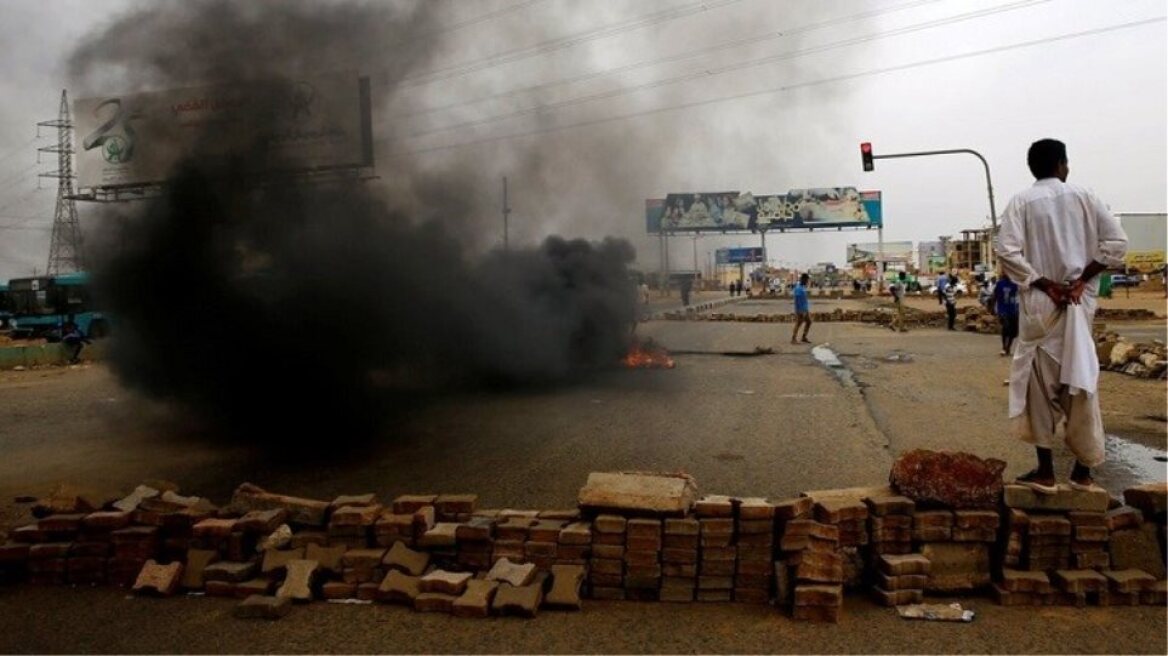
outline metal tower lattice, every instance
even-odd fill
[[[58,189],[47,269],[48,276],[82,269],[82,237],[74,197],[72,157],[73,151],[72,140],[73,126],[66,91],[62,90],[58,119],[39,122],[38,127],[56,128],[58,133],[57,145],[39,148],[38,152],[54,153],[58,154],[58,169],[54,172],[41,173],[39,177],[58,178]]]

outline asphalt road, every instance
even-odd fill
[[[19,494],[42,494],[59,481],[100,489],[128,489],[147,477],[180,482],[183,491],[225,502],[234,486],[245,480],[279,491],[325,499],[343,493],[475,492],[483,507],[570,508],[589,471],[626,469],[685,470],[695,475],[701,492],[786,497],[807,489],[883,484],[895,455],[913,448],[960,449],[1007,460],[1009,477],[1031,467],[1032,450],[1007,436],[1005,409],[1007,359],[998,357],[996,337],[930,329],[901,334],[862,324],[815,324],[810,337],[838,354],[853,376],[852,385],[812,358],[809,347],[789,344],[789,325],[651,321],[638,331],[683,352],[673,370],[605,372],[562,388],[460,395],[418,407],[361,448],[348,452],[345,435],[296,436],[320,445],[313,456],[296,462],[236,445],[200,441],[190,418],[120,387],[104,366],[0,373],[0,495],[8,524],[18,521],[22,507],[6,502]],[[1003,608],[982,597],[963,600],[980,614],[972,625],[907,622],[859,597],[851,598],[840,626],[815,626],[793,622],[769,608],[730,604],[587,603],[582,613],[542,613],[537,620],[460,620],[383,607],[306,606],[275,625],[232,621],[229,601],[196,598],[134,599],[110,589],[43,589],[21,586],[0,588],[0,652],[742,652],[955,652],[1168,653],[1164,608]],[[1165,480],[1164,464],[1153,459],[1168,447],[1165,383],[1104,373],[1100,393],[1115,457],[1097,472],[1113,494],[1141,479]],[[722,352],[751,351],[757,346],[773,348],[774,355],[726,356]]]

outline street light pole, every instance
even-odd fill
[[[991,242],[997,231],[997,217],[990,170],[987,160],[977,151],[970,149],[947,149],[942,150],[911,152],[879,155],[873,154],[867,155],[872,159],[890,159],[955,154],[971,154],[978,158],[984,166],[989,204],[991,215]],[[993,251],[991,247],[987,257],[989,268],[993,268]]]

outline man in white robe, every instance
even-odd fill
[[[1057,491],[1051,449],[1061,436],[1077,461],[1070,475],[1070,485],[1078,490],[1095,487],[1089,470],[1105,461],[1104,435],[1097,393],[1098,363],[1091,333],[1098,286],[1098,275],[1108,267],[1121,266],[1127,249],[1127,237],[1104,203],[1089,190],[1065,182],[1069,170],[1064,143],[1046,138],[1031,145],[1027,163],[1037,182],[1011,200],[1000,222],[995,248],[1003,269],[1019,286],[1019,335],[1012,362],[1009,392],[1009,414],[1014,435],[1036,447],[1039,467],[1016,480],[1041,493],[1052,494]]]

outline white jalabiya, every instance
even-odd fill
[[[1090,329],[1097,304],[1098,276],[1085,285],[1081,305],[1059,308],[1032,283],[1043,277],[1057,283],[1068,283],[1078,278],[1093,260],[1109,267],[1122,266],[1128,240],[1120,225],[1100,199],[1084,188],[1046,177],[1013,198],[1001,218],[995,249],[1004,271],[1019,285],[1019,332],[1010,374],[1009,415],[1018,438],[1050,449],[1062,426],[1066,443],[1078,460],[1089,467],[1104,461],[1104,437],[1097,396],[1098,363]]]

